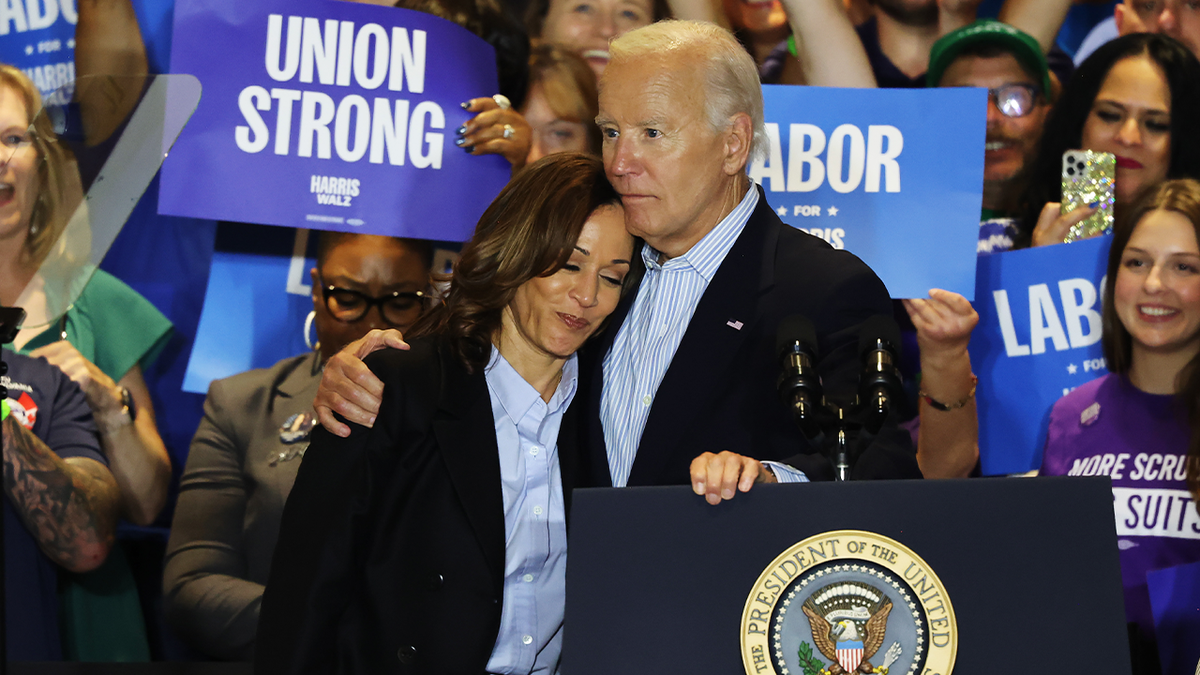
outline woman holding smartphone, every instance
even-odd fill
[[[1066,84],[1046,123],[1040,147],[1017,208],[1021,216],[1016,248],[1062,243],[1071,227],[1096,211],[1091,206],[1060,215],[1063,152],[1074,149],[1113,153],[1116,158],[1115,202],[1118,213],[1149,187],[1169,178],[1200,177],[1200,102],[1200,62],[1180,42],[1161,34],[1130,34],[1107,43],[1085,61]]]

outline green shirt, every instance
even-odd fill
[[[137,363],[144,370],[153,362],[168,341],[172,327],[171,322],[148,301],[124,283],[102,270],[97,270],[65,315],[67,339],[78,351],[114,381],[118,381]],[[21,348],[20,353],[26,354],[38,348],[60,340],[62,321],[58,320],[45,329]]]

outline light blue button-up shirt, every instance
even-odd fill
[[[647,244],[641,251],[646,270],[633,304],[604,359],[601,417],[613,487],[623,487],[627,484],[639,444],[658,389],[704,293],[721,264],[744,229],[759,200],[758,189],[752,184],[743,199],[721,222],[683,255],[660,262],[661,254]],[[803,482],[808,480],[802,472],[786,465],[769,462],[773,471],[781,482]],[[749,454],[750,448],[728,448],[733,452]]]
[[[562,418],[577,391],[578,367],[575,355],[565,363],[560,383],[548,403],[494,348],[485,375],[491,401],[500,461],[505,524],[505,562],[501,626],[493,652],[486,666],[489,674],[557,673],[560,659],[565,592],[566,546],[565,506],[557,448],[557,439]]]

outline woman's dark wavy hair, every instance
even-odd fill
[[[1127,58],[1148,55],[1164,73],[1170,93],[1171,161],[1167,178],[1200,177],[1200,74],[1200,61],[1181,43],[1165,35],[1142,33],[1120,37],[1104,45],[1084,61],[1069,80],[1047,119],[1037,155],[1023,180],[1024,189],[1016,205],[1021,225],[1015,244],[1019,249],[1030,246],[1032,231],[1045,204],[1061,200],[1061,156],[1067,149],[1081,149],[1082,132],[1095,100],[1109,72],[1117,62]]]
[[[1110,372],[1127,375],[1132,365],[1132,337],[1117,315],[1114,301],[1115,287],[1122,257],[1135,229],[1147,214],[1160,210],[1174,212],[1185,217],[1192,223],[1198,243],[1200,240],[1200,181],[1192,179],[1178,179],[1165,181],[1147,190],[1139,199],[1117,218],[1108,260],[1102,314],[1102,341],[1107,367]],[[1187,480],[1190,491],[1200,499],[1200,353],[1180,372],[1176,385],[1176,398],[1187,417],[1190,431],[1189,439]],[[1200,500],[1196,507],[1200,511]]]
[[[493,336],[500,330],[503,309],[510,304],[518,288],[532,278],[550,276],[566,264],[587,220],[598,207],[620,204],[619,196],[605,177],[601,159],[581,153],[555,153],[530,164],[505,187],[482,216],[470,241],[465,246],[450,278],[445,302],[424,315],[411,330],[411,336],[437,334],[471,373],[486,366],[490,355]]]

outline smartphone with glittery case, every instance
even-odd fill
[[[1065,214],[1093,204],[1099,205],[1097,212],[1070,228],[1065,241],[1070,242],[1113,231],[1113,207],[1115,196],[1115,156],[1111,153],[1086,150],[1067,150],[1062,157],[1062,196],[1060,213]]]

